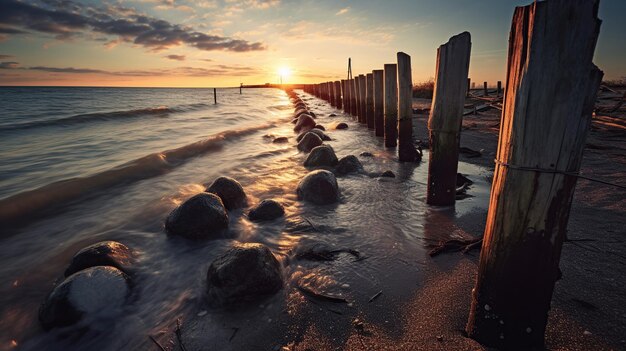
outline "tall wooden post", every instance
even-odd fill
[[[386,147],[393,147],[397,146],[398,124],[397,116],[398,112],[398,102],[397,79],[397,64],[384,64],[384,107],[383,105],[384,112],[384,143]]]
[[[373,91],[374,93],[373,75],[371,72],[366,75],[366,122],[369,129],[375,129],[374,101]]]
[[[484,344],[504,349],[523,348],[543,349],[546,324],[555,282],[559,277],[558,267],[572,200],[583,151],[598,88],[603,74],[593,65],[592,60],[601,22],[597,17],[599,0],[548,0],[515,9],[510,35],[507,74],[499,143],[489,208],[476,284],[473,292],[467,331],[470,336]]]
[[[433,205],[446,206],[455,204],[457,170],[458,162],[460,134],[465,99],[467,92],[467,77],[469,69],[471,45],[471,38],[470,33],[464,32],[451,38],[447,43],[440,46],[437,51],[437,59],[434,92],[428,124],[429,133],[430,149],[427,190],[427,203]]]
[[[398,151],[399,161],[404,162],[413,162],[417,160],[418,154],[413,144],[412,135],[412,81],[410,56],[402,52],[397,52],[398,67]]]
[[[360,101],[359,106],[359,122],[362,123],[366,123],[366,87],[367,83],[366,76],[364,75],[359,75],[360,82],[359,85],[359,97]]]
[[[347,80],[341,80],[340,84],[341,84],[341,95],[342,108],[344,113],[347,113],[348,108],[347,97]]]
[[[384,70],[375,70],[372,72],[374,81],[374,113],[375,135],[380,137],[384,136],[384,120],[383,101],[384,97],[383,86],[383,78]]]
[[[497,97],[499,97],[501,95],[502,83],[501,81],[497,81]]]
[[[334,99],[335,101],[335,105],[337,109],[342,109],[342,99],[341,86],[341,82],[339,81],[335,81],[334,84],[334,91],[335,95]]]
[[[466,95],[468,98],[470,94],[471,78],[468,78],[467,81],[467,91]]]
[[[214,95],[214,104],[217,104],[217,101],[216,88],[213,89]]]
[[[354,116],[357,121],[360,121],[360,111],[361,113],[360,106],[361,102],[360,93],[360,83],[361,79],[359,75],[354,78],[355,88],[355,105],[354,109],[355,111]]]
[[[328,82],[329,92],[329,100],[330,104],[332,107],[336,107],[336,97],[335,86],[334,82]]]
[[[351,114],[354,118],[357,114],[357,85],[356,80],[357,79],[353,78],[350,81],[350,93],[351,101],[350,105],[351,109]]]
[[[485,80],[484,85],[484,96],[488,96],[488,90],[487,83]]]

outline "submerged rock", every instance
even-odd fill
[[[333,173],[325,170],[317,170],[309,173],[300,181],[297,187],[297,194],[299,199],[314,203],[320,205],[329,204],[337,202],[339,198],[339,190],[336,178]]]
[[[395,178],[395,174],[390,170],[388,170],[384,172],[380,175],[380,177],[384,177]]]
[[[352,155],[348,155],[339,160],[336,169],[337,173],[342,175],[359,172],[363,170],[363,166],[362,165],[356,156]]]
[[[278,202],[271,199],[267,199],[262,201],[249,211],[248,216],[249,220],[255,221],[272,220],[284,216],[284,207]]]
[[[273,140],[273,143],[287,143],[288,141],[288,137],[284,137],[285,136],[281,137],[278,137]]]
[[[343,122],[338,123],[335,127],[335,129],[339,130],[348,129],[348,124]]]
[[[360,156],[365,157],[373,157],[374,155],[370,152],[362,152],[360,155]]]
[[[86,247],[77,252],[73,257],[69,265],[64,274],[67,277],[77,272],[91,267],[100,266],[111,266],[119,269],[128,274],[134,259],[131,250],[125,245],[115,241],[104,241]]]
[[[314,129],[316,129],[324,131],[326,130],[324,126],[319,124],[316,124],[314,127]]]
[[[323,141],[322,140],[317,134],[310,132],[305,134],[303,138],[300,141],[297,146],[298,150],[307,153],[317,146],[322,145]]]
[[[306,114],[303,114],[298,117],[298,120],[295,125],[294,130],[297,132],[305,130],[312,129],[316,124],[315,120],[310,115]]]
[[[231,210],[246,206],[247,204],[247,197],[241,184],[233,178],[221,176],[214,180],[212,184],[206,189],[206,192],[215,194],[220,197],[226,209]]]
[[[181,236],[188,239],[197,240],[216,238],[220,236],[223,230],[227,228],[229,223],[227,212],[221,199],[217,195],[210,193],[202,193],[192,197],[171,212],[167,218],[165,224],[165,228],[168,234]]]
[[[264,245],[256,243],[238,243],[214,260],[208,269],[207,276],[208,295],[212,303],[227,305],[254,300],[275,293],[281,289],[283,284],[279,263],[269,249]]]
[[[314,133],[320,137],[323,141],[328,141],[332,140],[330,137],[321,130],[316,128],[300,133],[297,137],[296,140],[297,142],[301,141],[304,136],[309,132]]]
[[[116,268],[108,266],[98,266],[79,271],[66,279],[59,285],[54,288],[40,308],[39,313],[39,320],[45,329],[72,325],[84,318],[98,318],[113,317],[121,312],[121,308],[125,303],[130,293],[130,287],[127,276],[123,272]]]
[[[336,165],[338,161],[337,157],[333,149],[328,145],[321,145],[312,149],[310,153],[304,163],[304,167],[332,167]]]

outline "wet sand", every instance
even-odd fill
[[[366,261],[356,262],[346,255],[331,263],[303,263],[295,268],[288,265],[286,269],[291,281],[298,281],[297,273],[304,267],[324,279],[329,276],[336,282],[348,281],[348,287],[338,293],[347,297],[349,303],[334,303],[308,298],[289,284],[277,295],[256,305],[233,311],[196,311],[182,322],[182,339],[188,350],[220,349],[230,350],[488,350],[463,334],[477,268],[478,252],[444,254],[433,258],[417,253],[424,248],[410,246],[411,241],[377,244],[390,247],[369,247]],[[624,253],[626,248],[623,240],[626,203],[622,190],[580,179],[577,189],[569,225],[569,242],[565,243],[561,265],[563,277],[556,286],[546,339],[546,346],[552,350],[620,350],[626,348],[626,307]],[[423,237],[420,244],[425,246],[434,239],[482,237],[487,210],[487,195],[480,181],[487,185],[496,151],[499,110],[489,110],[464,118],[461,146],[481,151],[482,156],[469,158],[461,154],[460,172],[469,174],[476,183],[468,192],[472,197],[457,202],[456,208],[429,210],[423,214]],[[589,139],[589,145],[602,145],[602,149],[587,147],[582,170],[584,174],[625,185],[624,132],[595,123]],[[375,161],[392,167],[400,176],[399,182],[414,169],[427,169],[427,153],[421,165],[392,165],[380,143],[373,143],[371,148]],[[426,114],[414,115],[414,139],[427,141]],[[326,117],[332,109],[326,104],[309,97],[307,101],[326,126],[332,123]],[[174,347],[178,343],[171,330],[166,330],[158,336],[165,346]],[[335,111],[338,116],[334,121],[348,122],[351,128],[366,128]],[[365,265],[383,267],[381,276],[369,276]],[[347,231],[329,231],[313,235],[347,235],[352,223],[345,223]],[[222,332],[207,327],[216,322],[223,324]],[[413,202],[424,200],[424,195],[408,199]],[[428,101],[418,101],[414,105],[429,105]],[[351,191],[357,191],[348,188],[347,201],[351,201]],[[340,134],[329,132],[331,136],[340,138]],[[486,168],[471,168],[470,163]],[[381,225],[381,231],[392,228]],[[347,186],[367,186],[352,183]],[[415,220],[401,217],[400,221]],[[319,286],[333,287],[320,282]]]

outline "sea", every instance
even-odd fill
[[[155,350],[155,340],[168,349],[177,348],[176,328],[181,322],[185,343],[204,346],[217,350],[270,350],[290,343],[316,318],[325,318],[320,309],[298,293],[298,285],[351,300],[340,314],[367,314],[394,321],[397,309],[376,310],[368,300],[379,291],[399,303],[406,300],[411,289],[430,270],[436,270],[428,256],[429,246],[442,240],[463,237],[463,232],[452,224],[453,219],[486,208],[489,186],[484,178],[486,170],[461,162],[458,170],[473,179],[472,196],[451,208],[435,209],[425,206],[428,152],[421,164],[398,163],[395,149],[385,149],[381,139],[340,110],[302,91],[297,91],[333,139],[328,142],[339,156],[358,155],[365,172],[338,178],[342,199],[335,205],[317,206],[297,200],[296,183],[309,171],[302,165],[307,155],[297,151],[292,123],[294,107],[284,90],[272,88],[244,89],[217,89],[217,105],[213,100],[213,89],[178,88],[0,87],[0,350]],[[73,255],[83,247],[105,240],[116,240],[128,246],[137,255],[132,298],[114,320],[45,331],[38,324],[38,308],[56,284],[62,281],[64,271]],[[285,283],[283,291],[253,307],[235,311],[213,310],[206,301],[206,271],[212,260],[238,241],[265,243],[282,264]],[[163,223],[168,214],[185,200],[202,191],[218,176],[229,176],[242,183],[251,206],[270,197],[284,204],[286,217],[258,224],[247,219],[247,208],[229,212],[231,238],[198,242],[166,235]],[[316,241],[335,248],[355,250],[368,259],[357,260],[341,253],[335,262],[293,263],[293,251],[302,243]],[[395,172],[396,178],[378,178],[386,169]],[[347,131],[333,128],[339,121],[349,123]],[[272,143],[279,135],[289,137],[288,143]]]

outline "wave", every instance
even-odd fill
[[[26,191],[0,200],[0,227],[17,223],[17,221],[26,217],[30,220],[34,215],[43,213],[50,208],[58,208],[59,205],[73,201],[101,190],[161,175],[168,172],[192,158],[210,152],[220,150],[225,142],[251,134],[257,131],[273,127],[275,123],[271,123],[242,129],[225,131],[202,140],[173,149],[151,154],[102,172],[90,176],[73,178],[54,182],[33,190]]]
[[[198,103],[194,104],[182,105],[171,108],[164,106],[149,108],[126,110],[106,112],[100,112],[74,115],[69,117],[49,120],[36,121],[0,126],[0,131],[11,130],[18,130],[52,126],[63,126],[89,122],[98,121],[106,121],[145,116],[160,116],[164,117],[171,113],[180,112],[185,112],[202,109],[210,105],[204,103]]]

